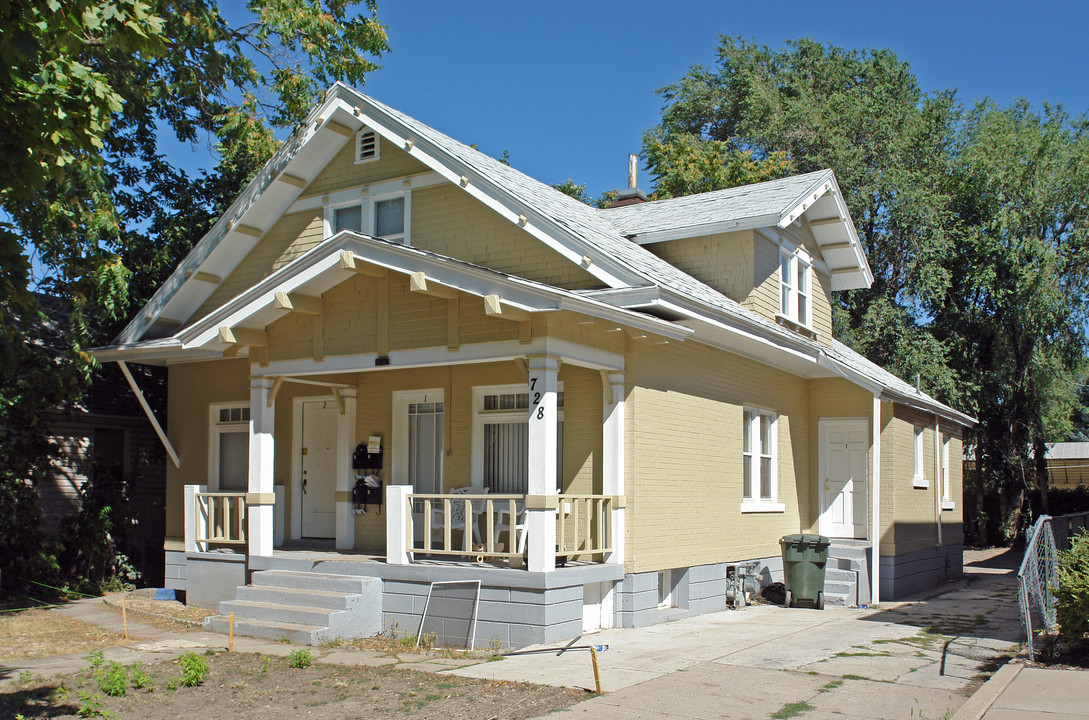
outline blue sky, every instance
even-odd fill
[[[811,2],[715,2],[708,0],[665,2],[567,2],[379,0],[379,17],[388,27],[392,50],[362,90],[458,139],[496,156],[507,150],[514,166],[545,182],[560,182],[569,177],[587,185],[592,196],[626,183],[627,153],[640,151],[642,133],[657,123],[662,103],[655,90],[679,79],[694,64],[714,64],[718,35],[737,35],[778,48],[788,39],[804,37],[849,48],[888,47],[912,65],[924,90],[955,88],[963,103],[988,96],[1003,105],[1017,97],[1064,104],[1075,116],[1089,110],[1089,46],[1083,32],[1089,18],[1089,3],[1059,2]],[[651,179],[641,170],[640,185],[647,189]]]

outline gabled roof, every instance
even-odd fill
[[[218,353],[208,334],[221,320],[246,324],[275,320],[264,295],[311,262],[329,264],[328,242],[363,242],[372,256],[378,250],[422,262],[442,262],[469,274],[486,270],[423,251],[356,235],[331,238],[185,330],[176,328],[188,322],[222,279],[228,275],[359,128],[367,127],[479,201],[597,278],[607,289],[600,294],[568,292],[505,275],[506,287],[533,287],[568,304],[588,303],[599,312],[610,306],[622,309],[628,321],[659,322],[682,334],[697,326],[728,334],[730,350],[758,357],[766,347],[787,357],[779,366],[796,368],[799,360],[811,366],[823,356],[827,368],[862,385],[876,384],[899,397],[912,397],[914,389],[842,345],[828,349],[755,313],[638,245],[745,227],[786,227],[800,220],[809,224],[833,273],[833,289],[867,286],[873,280],[833,172],[828,170],[740,188],[607,210],[593,208],[339,82],[328,90],[325,101],[311,113],[305,125],[289,138],[111,346],[96,353],[100,360],[124,359],[151,349],[161,359],[176,353]],[[917,401],[932,410],[970,425],[972,419],[924,395]],[[336,272],[322,266],[320,284],[336,278]],[[168,331],[155,332],[156,322]],[[684,321],[685,329],[669,321]]]
[[[802,217],[809,227],[831,272],[833,290],[867,287],[873,282],[873,277],[854,226],[833,172],[828,169],[791,177],[716,191],[607,209],[603,212],[625,237],[640,245],[729,231],[762,228],[787,227]]]

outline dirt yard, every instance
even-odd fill
[[[567,707],[590,697],[584,691],[511,682],[495,682],[384,667],[350,667],[321,664],[303,668],[291,667],[287,658],[222,652],[202,656],[210,667],[200,687],[177,687],[183,672],[176,661],[141,668],[151,679],[152,687],[133,689],[136,677],[128,667],[122,674],[125,696],[112,698],[103,691],[110,686],[104,671],[109,665],[100,666],[97,677],[91,669],[76,675],[51,679],[23,678],[15,690],[0,694],[0,718],[75,718],[79,717],[171,719],[181,717],[232,720],[241,717],[284,719],[311,716],[327,718],[442,718],[446,720],[495,719],[512,720],[536,716]]]
[[[62,654],[89,652],[125,643],[122,634],[72,618],[53,613],[43,609],[33,609],[19,612],[7,612],[0,614],[0,662],[12,660],[46,657]]]

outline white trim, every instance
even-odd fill
[[[284,215],[320,209],[327,204],[341,204],[359,200],[370,193],[381,194],[405,189],[403,183],[408,182],[412,191],[443,184],[447,182],[439,174],[429,171],[417,174],[401,176],[387,181],[365,185],[357,185],[322,194],[309,195],[299,198],[285,211]]]
[[[743,410],[743,428],[742,439],[743,471],[747,463],[750,470],[751,496],[744,495],[744,473],[742,477],[742,495],[741,512],[783,512],[786,506],[778,500],[778,476],[779,454],[777,429],[779,414],[764,408],[745,406]],[[761,492],[762,482],[761,468],[765,457],[770,460],[769,497],[764,497]],[[761,417],[769,418],[768,442],[770,454],[764,455],[760,435]],[[748,424],[749,446],[745,447],[744,438],[745,424]],[[754,451],[755,447],[760,447],[760,452]]]
[[[309,402],[332,402],[329,395],[293,397],[292,406],[291,485],[292,491],[292,515],[290,525],[290,538],[299,540],[302,536],[302,480],[301,476],[302,464],[301,450],[302,442],[303,404]],[[346,452],[338,443],[336,452],[338,458]],[[338,429],[342,418],[338,416]]]
[[[806,330],[812,332],[813,306],[813,260],[803,246],[797,245],[779,235],[775,235],[778,241],[778,257],[777,274],[779,281],[779,311],[777,315]],[[800,303],[805,297],[805,319],[801,319]],[[787,294],[786,301],[787,307],[782,306],[784,289]],[[783,278],[784,261],[787,269],[787,279]]]
[[[740,511],[743,513],[784,513],[786,507],[784,503],[780,502],[759,501],[747,500],[740,503]]]
[[[219,402],[209,403],[208,450],[207,484],[211,492],[220,492],[219,463],[219,449],[220,445],[219,436],[226,432],[242,432],[249,436],[250,410],[250,401]],[[241,408],[247,411],[246,420],[229,421],[221,427],[218,418],[219,410]]]
[[[490,422],[524,422],[528,425],[529,408],[517,408],[507,411],[483,411],[484,396],[500,394],[528,394],[529,390],[527,383],[472,386],[471,481],[473,487],[483,487],[484,426]],[[557,424],[564,420],[564,409],[557,407]],[[562,492],[562,468],[558,468],[557,486]],[[557,383],[557,393],[564,393],[564,383]]]
[[[828,457],[826,450],[828,443],[828,434],[830,427],[837,426],[853,427],[867,434],[870,430],[868,418],[863,416],[831,416],[818,418],[818,442],[817,446],[818,458],[818,533],[832,537],[841,537],[831,531],[830,523],[825,517],[825,513],[831,503],[823,484],[829,479]],[[845,537],[855,539],[866,536],[866,521],[862,523],[861,528],[856,524],[854,516],[857,511],[857,504],[860,500],[865,501],[866,496],[860,497],[861,493],[855,492],[852,497],[851,535]],[[863,461],[863,472],[867,474],[863,481],[863,493],[870,493],[867,461]],[[866,452],[868,457],[869,448],[867,447]]]
[[[443,388],[422,388],[396,391],[392,392],[392,435],[389,482],[398,485],[408,484],[407,468],[408,464],[408,406],[413,402],[440,402],[444,403],[443,418],[443,432],[446,433],[447,415]],[[438,479],[438,489],[442,489],[444,485],[445,459],[440,462],[440,475]],[[422,490],[416,488],[417,493]]]
[[[951,436],[943,433],[941,444],[941,462],[940,466],[941,478],[942,509],[951,509],[956,506],[952,499],[951,493],[950,461],[949,456],[950,452]]]
[[[912,482],[912,487],[918,489],[929,489],[929,481],[925,474],[924,459],[924,441],[925,427],[918,425],[914,425],[913,430],[914,434],[913,439],[913,450],[914,468]]]

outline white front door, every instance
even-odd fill
[[[444,426],[444,398],[442,389],[435,390],[394,392],[394,423],[392,481],[396,484],[411,484],[415,493],[430,494],[442,493],[443,486]],[[421,511],[414,514],[415,539],[419,540],[425,522]],[[414,509],[422,510],[422,505]]]
[[[324,400],[310,400],[302,402],[302,418],[300,455],[301,465],[302,536],[312,538],[334,538],[336,531],[335,512],[338,408],[334,399]]]
[[[822,419],[819,424],[820,446],[820,502],[821,512],[818,525],[820,534],[834,538],[865,538],[868,514],[867,499],[869,428],[867,419]]]

